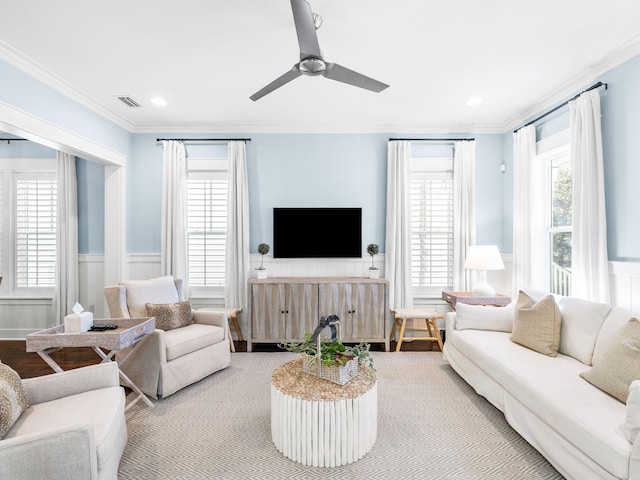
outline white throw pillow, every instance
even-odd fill
[[[507,332],[512,332],[513,316],[513,303],[503,307],[472,305],[458,302],[456,305],[456,330],[468,329],[487,330]]]
[[[592,365],[593,350],[601,328],[605,319],[612,307],[608,304],[594,302],[571,297],[560,297],[557,303],[562,315],[560,341],[559,352],[572,357],[587,365]]]
[[[627,399],[626,416],[624,431],[626,436],[630,443],[634,443],[640,431],[640,380],[632,382],[629,388],[629,394]]]
[[[172,276],[164,276],[147,280],[122,281],[118,284],[126,286],[126,301],[130,316],[134,318],[143,317],[147,317],[146,303],[161,304],[172,304],[181,302]]]

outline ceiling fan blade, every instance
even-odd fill
[[[301,74],[297,64],[288,71],[267,85],[257,92],[250,96],[251,101],[256,101],[271,92],[302,75]]]
[[[324,77],[334,80],[369,90],[376,92],[380,92],[390,86],[388,85],[335,63],[326,63],[326,69],[323,73]]]
[[[313,15],[310,4],[305,0],[291,0],[291,3],[298,40],[300,51],[300,60],[310,57],[322,58],[322,54],[319,45]]]

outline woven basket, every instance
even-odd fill
[[[322,379],[327,380],[340,385],[344,385],[359,374],[358,361],[357,359],[349,360],[344,366],[330,365],[322,365],[320,361],[315,359],[316,357],[306,354],[302,354],[303,361],[302,364],[302,371]]]

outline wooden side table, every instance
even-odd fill
[[[473,296],[471,292],[457,291],[442,291],[442,299],[446,301],[449,306],[450,306],[454,312],[456,308],[456,303],[463,303],[473,305],[494,306],[499,307],[503,307],[507,305],[511,302],[511,297],[503,294],[496,294],[495,296],[487,297],[481,297]]]
[[[390,310],[394,315],[394,322],[390,336],[390,341],[394,339],[398,327],[400,328],[395,351],[399,352],[403,341],[412,340],[424,340],[437,341],[441,351],[443,350],[443,344],[436,320],[444,317],[444,315],[431,308],[396,308]],[[425,320],[426,324],[426,328],[406,328],[407,320]],[[418,332],[427,332],[427,336],[420,337],[416,336],[405,337],[404,334],[409,331]]]
[[[155,317],[145,318],[109,319],[94,319],[93,324],[97,326],[110,324],[117,325],[117,329],[102,331],[89,331],[78,333],[65,333],[64,324],[27,335],[26,340],[26,352],[35,352],[58,374],[64,370],[51,358],[50,354],[65,347],[90,347],[101,357],[102,363],[114,360],[116,353],[126,348],[131,347],[125,358],[120,361],[126,359],[140,343],[143,338],[155,330]],[[155,406],[138,387],[119,368],[119,375],[126,385],[131,388],[136,395],[132,401],[127,404],[126,411],[141,398],[150,408]],[[108,354],[101,349],[109,350]]]

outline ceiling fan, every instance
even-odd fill
[[[300,62],[294,65],[291,69],[249,97],[254,101],[259,99],[302,75],[316,76],[321,75],[329,79],[377,92],[384,90],[388,85],[349,69],[338,64],[325,61],[319,46],[316,31],[322,24],[322,18],[312,12],[310,4],[305,0],[291,0],[294,19],[300,51]]]

